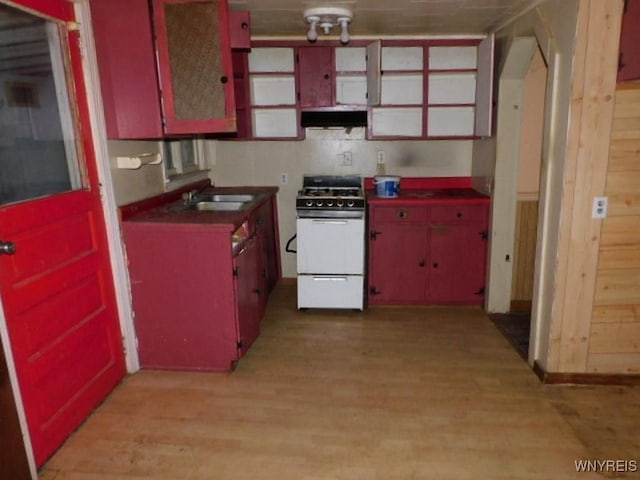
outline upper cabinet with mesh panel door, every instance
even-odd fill
[[[108,137],[117,139],[138,138],[161,138],[168,135],[232,132],[236,130],[234,90],[232,71],[228,5],[226,0],[152,0],[150,11],[148,0],[91,0],[91,10]]]

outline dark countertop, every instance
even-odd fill
[[[372,178],[365,178],[365,192],[368,204],[379,206],[388,206],[433,205],[485,204],[491,202],[489,197],[471,188],[472,181],[470,177],[409,177],[400,179],[400,192],[397,198],[388,198],[376,196]]]
[[[247,203],[246,207],[237,211],[200,211],[185,209],[181,194],[185,191],[190,191],[190,188],[182,189],[175,195],[161,195],[162,199],[145,199],[145,208],[140,208],[138,204],[133,204],[123,207],[124,213],[122,217],[124,221],[133,222],[162,223],[188,225],[207,225],[207,228],[218,228],[224,231],[233,232],[243,224],[251,215],[257,209],[279,191],[278,187],[239,186],[235,187],[214,187],[205,185],[200,193],[205,195],[218,194],[251,194],[256,195],[255,199]]]

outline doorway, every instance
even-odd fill
[[[548,68],[539,47],[536,46],[529,68],[523,81],[519,150],[517,172],[516,208],[512,267],[511,294],[508,313],[494,313],[490,316],[498,328],[524,359],[528,359],[536,252],[541,169],[542,163],[545,104],[546,90],[548,78]]]

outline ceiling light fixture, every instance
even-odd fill
[[[351,10],[345,8],[331,7],[320,7],[316,8],[311,8],[304,11],[304,16],[305,20],[310,26],[307,37],[310,42],[316,41],[318,35],[317,30],[318,26],[322,29],[325,35],[329,34],[334,26],[340,26],[341,29],[340,40],[343,44],[349,43],[350,37],[348,30],[348,26],[351,22],[353,18],[353,14]]]

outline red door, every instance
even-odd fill
[[[425,302],[427,275],[425,265],[427,249],[426,241],[427,237],[427,226],[423,224],[407,224],[379,223],[371,226],[373,237],[370,241],[369,302],[373,304],[420,304]]]
[[[73,4],[65,0],[20,0],[10,5],[0,2],[0,15],[5,37],[13,40],[2,45],[4,58],[15,58],[2,67],[7,96],[0,122],[0,240],[0,293],[36,462],[39,467],[113,388],[126,373],[103,217],[82,72],[78,32],[66,30],[74,18]]]
[[[259,264],[258,257],[258,238],[254,236],[248,240],[246,246],[242,252],[234,258],[235,289],[237,305],[237,319],[239,356],[244,355],[255,340],[259,336],[261,315],[260,298],[261,290],[259,281],[260,277],[258,269]]]
[[[334,49],[330,47],[299,47],[298,52],[299,94],[299,103],[301,108],[328,107],[333,106],[335,102],[334,97]]]
[[[482,224],[435,224],[431,225],[429,268],[429,285],[428,302],[436,304],[481,304],[484,297],[486,253],[487,244],[484,234],[485,229]]]

